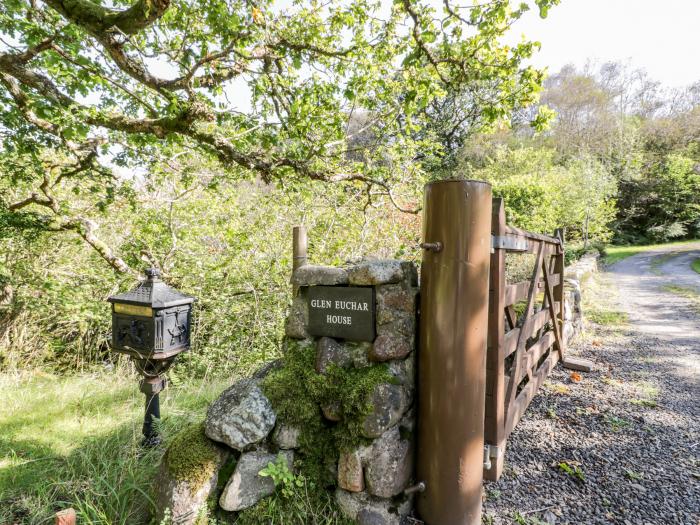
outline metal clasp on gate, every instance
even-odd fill
[[[504,249],[510,251],[527,251],[529,248],[529,243],[527,239],[528,238],[511,235],[506,235],[500,236],[492,235],[492,252],[497,249]]]

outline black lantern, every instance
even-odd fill
[[[144,445],[151,446],[158,444],[159,439],[152,425],[154,418],[160,419],[159,399],[158,394],[166,387],[166,381],[163,375],[172,364],[177,356],[190,348],[190,333],[192,304],[196,298],[180,292],[168,286],[160,279],[158,270],[152,268],[145,271],[146,279],[131,291],[107,298],[112,304],[112,350],[130,355],[143,379],[139,382],[141,390],[146,396],[146,409],[143,427]]]

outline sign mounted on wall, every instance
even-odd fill
[[[309,321],[307,329],[310,335],[319,336],[325,336],[356,341],[363,341],[372,342],[375,337],[375,305],[374,288],[367,287],[313,286],[308,288]]]

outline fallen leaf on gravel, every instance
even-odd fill
[[[553,386],[553,390],[555,393],[562,394],[566,394],[570,393],[570,388],[565,385],[561,384],[557,384]]]
[[[581,381],[581,376],[580,374],[576,372],[572,372],[570,375],[570,377],[571,381],[576,382],[578,382],[577,383]]]

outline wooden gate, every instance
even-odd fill
[[[493,199],[492,224],[493,247],[490,264],[488,340],[486,367],[486,401],[484,434],[487,457],[484,472],[486,479],[497,480],[502,472],[506,441],[544,380],[563,355],[565,343],[562,336],[564,293],[564,251],[561,236],[553,237],[521,230],[506,225],[503,199]],[[506,282],[506,252],[530,253],[535,257],[530,279],[510,284]]]

